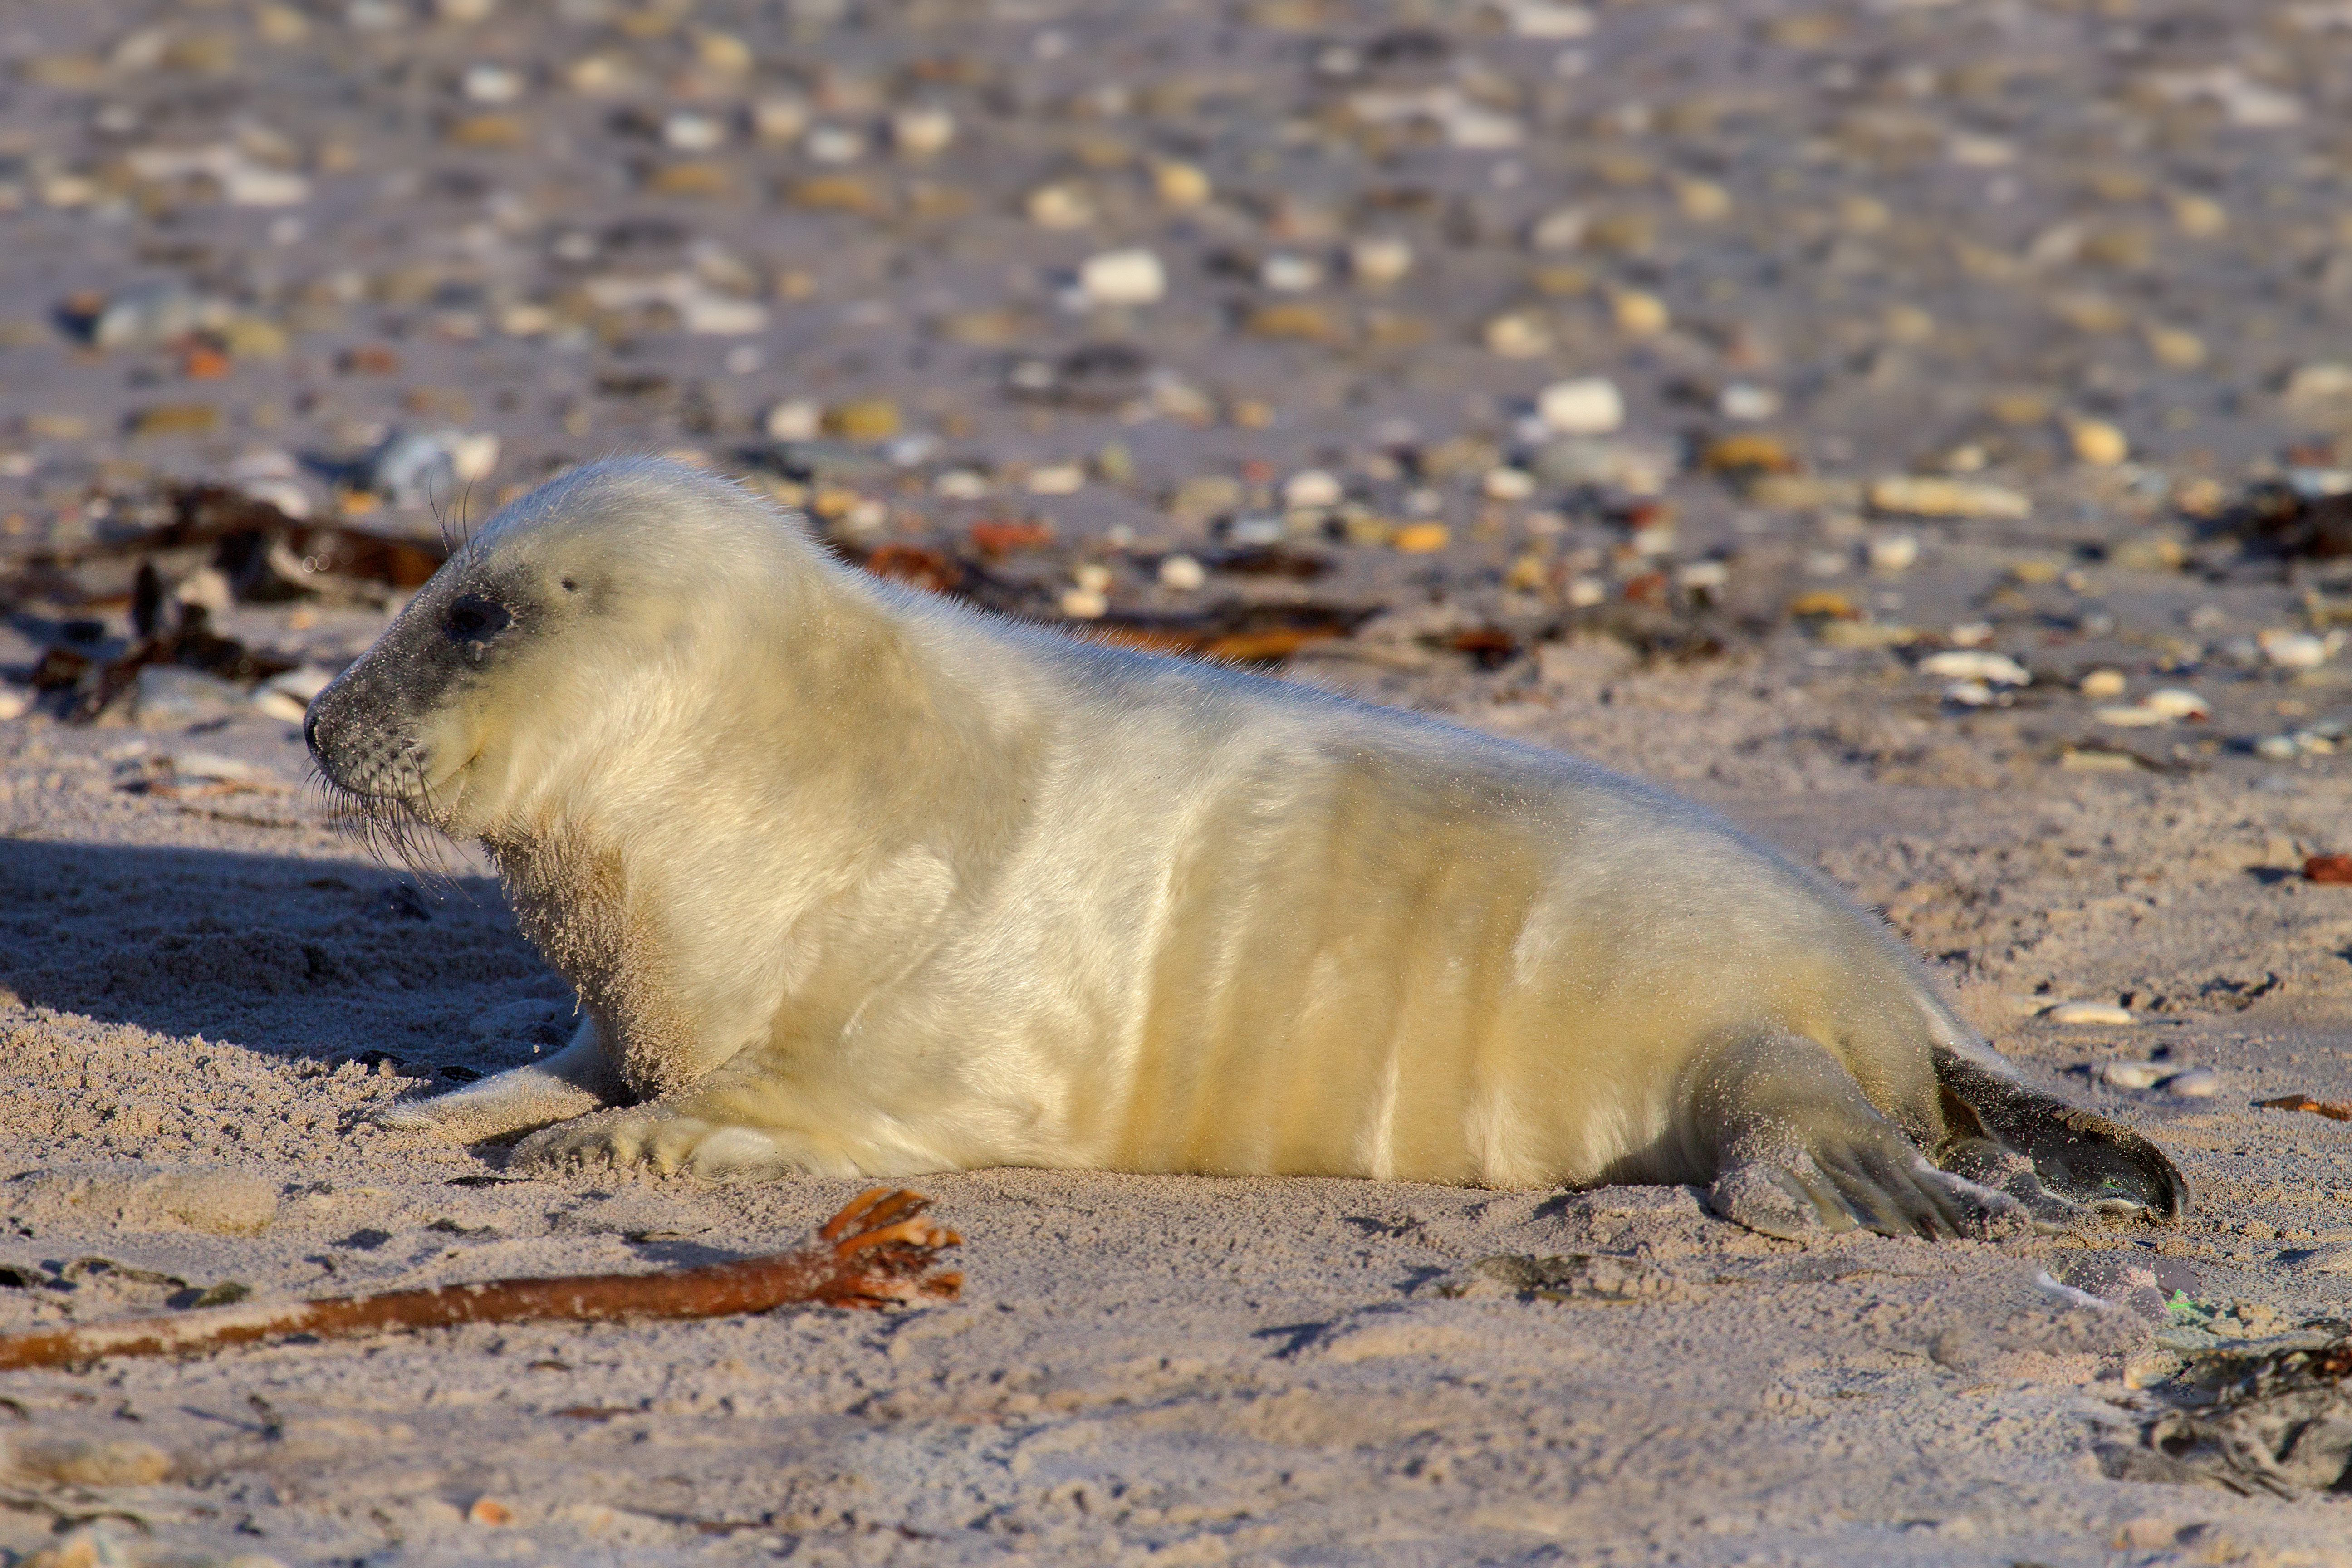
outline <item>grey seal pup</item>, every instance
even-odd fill
[[[1722,1215],[1775,1236],[1865,1226],[1889,1234],[1979,1235],[2104,1210],[2177,1216],[2187,1188],[2166,1156],[2132,1132],[2034,1090],[1956,1016],[1900,943],[1840,891],[1696,805],[1572,758],[1241,671],[1071,638],[878,581],[834,560],[790,515],[731,483],[667,462],[615,459],[575,468],[500,510],[310,706],[305,731],[319,770],[365,819],[396,833],[420,825],[486,846],[529,937],[578,990],[583,1019],[551,1058],[382,1114],[383,1124],[451,1142],[529,1135],[510,1156],[522,1168],[592,1163],[733,1177],[796,1172],[883,1177],[993,1165],[1254,1174],[1307,1173],[1519,1188],[1614,1183],[1699,1183]]]

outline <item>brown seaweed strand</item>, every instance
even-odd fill
[[[920,1217],[929,1200],[909,1192],[873,1189],[835,1214],[811,1242],[789,1252],[656,1274],[617,1274],[506,1279],[280,1304],[243,1305],[0,1338],[0,1371],[75,1365],[105,1358],[183,1354],[298,1334],[343,1339],[386,1331],[491,1322],[688,1320],[760,1312],[794,1302],[865,1309],[953,1299],[961,1289],[961,1274],[931,1268],[940,1250],[961,1242],[957,1234]]]

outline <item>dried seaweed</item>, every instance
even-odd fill
[[[2215,1484],[2245,1496],[2259,1493],[2291,1499],[2310,1492],[2352,1492],[2352,1336],[2333,1321],[2265,1342],[2216,1348],[2196,1355],[2180,1381],[2200,1393],[2186,1403],[2156,1415],[2143,1428],[2139,1446],[2108,1445],[2100,1451],[2105,1469],[2116,1479]]]
[[[0,1338],[0,1371],[76,1365],[110,1357],[179,1355],[295,1335],[345,1339],[386,1331],[488,1322],[688,1320],[766,1311],[795,1302],[867,1310],[953,1299],[961,1289],[961,1273],[933,1268],[939,1252],[961,1241],[955,1233],[922,1217],[929,1200],[908,1191],[877,1189],[862,1194],[827,1221],[809,1242],[788,1252],[664,1273],[517,1279],[279,1304],[246,1304]]]

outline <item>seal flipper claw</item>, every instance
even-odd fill
[[[1948,1171],[2008,1193],[2042,1221],[2076,1225],[2089,1213],[2117,1216],[2142,1215],[2168,1223],[2185,1214],[2190,1200],[2188,1184],[2174,1163],[2150,1142],[2118,1123],[2067,1104],[1939,1047],[1933,1053],[1946,1121],[1955,1137],[1938,1154],[1938,1163]]]

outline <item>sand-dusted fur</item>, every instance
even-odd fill
[[[1825,1225],[1948,1235],[2070,1210],[2015,1154],[2068,1110],[2031,1091],[1953,1016],[1899,944],[1838,891],[1691,805],[1579,761],[1249,674],[1081,642],[877,582],[834,562],[787,517],[730,484],[669,464],[624,460],[581,468],[502,510],[311,708],[311,749],[336,786],[489,846],[533,941],[580,988],[586,1020],[556,1058],[390,1112],[391,1125],[468,1141],[543,1127],[516,1151],[520,1162],[609,1161],[721,1174],[796,1170],[884,1176],[1002,1163],[1146,1171],[1340,1174],[1517,1187],[1614,1181],[1709,1183],[1725,1213],[1778,1233]],[[2072,1194],[2172,1214],[2184,1194],[2163,1156],[2116,1129],[2067,1173]],[[1920,1152],[1964,1158],[1974,1180],[1937,1170]]]

